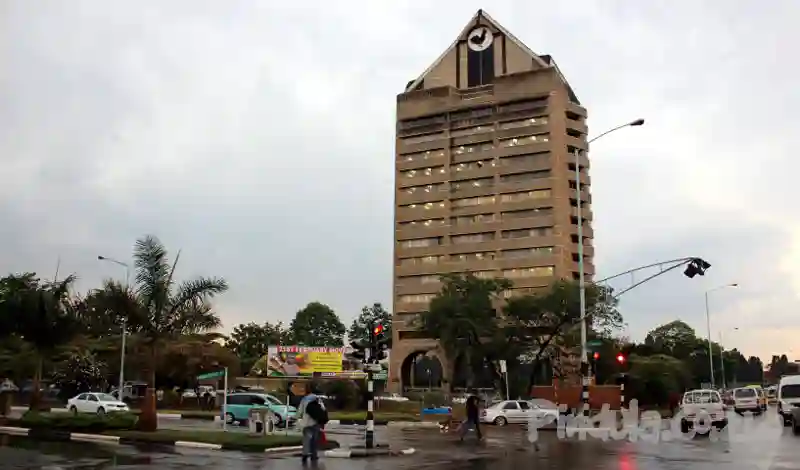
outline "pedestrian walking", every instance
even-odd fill
[[[479,399],[474,395],[470,395],[466,402],[466,420],[464,421],[459,429],[459,433],[460,441],[462,441],[469,430],[474,430],[479,441],[482,440],[482,436],[479,419],[480,414],[479,409]]]
[[[298,424],[302,431],[302,463],[305,464],[310,460],[313,464],[318,461],[318,452],[323,440],[323,427],[328,421],[328,416],[326,411],[324,405],[317,395],[314,385],[310,382],[306,384],[306,394],[300,402],[297,413]]]

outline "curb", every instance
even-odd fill
[[[190,413],[182,414],[184,413],[157,413],[157,419],[174,420],[186,419],[221,422],[221,416],[214,415],[202,414],[198,415]],[[68,408],[51,408],[48,410],[42,412],[57,413],[69,413]],[[22,406],[12,406],[10,411],[21,412],[27,412],[30,408]]]
[[[176,441],[172,443],[165,441],[154,442],[145,440],[126,438],[118,436],[93,434],[75,433],[14,427],[6,427],[0,426],[0,434],[38,438],[43,440],[67,442],[68,441],[83,442],[112,445],[153,445],[169,447],[214,450],[234,450],[241,451],[242,449],[234,447],[229,449],[223,445],[219,444],[185,441]],[[292,452],[302,450],[302,446],[287,446],[281,447],[264,448],[263,453]]]
[[[416,449],[410,448],[399,450],[391,450],[387,448],[376,448],[372,449],[356,448],[351,448],[349,449],[338,449],[328,450],[324,452],[324,457],[335,458],[356,458],[382,456],[403,456],[415,454]]]

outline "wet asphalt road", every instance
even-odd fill
[[[547,431],[539,433],[538,450],[528,440],[524,430],[510,427],[502,429],[487,428],[485,442],[481,444],[470,442],[459,444],[453,435],[427,430],[404,431],[383,428],[377,436],[381,442],[389,441],[393,447],[415,447],[418,453],[405,457],[384,457],[368,459],[324,459],[319,467],[329,469],[473,469],[520,469],[525,468],[579,470],[675,470],[680,469],[713,470],[767,470],[800,469],[800,438],[781,426],[773,410],[765,416],[743,419],[732,416],[729,434],[655,442],[603,441],[590,437],[583,441],[573,439],[559,439],[555,431]],[[211,470],[292,469],[301,467],[297,458],[267,458],[262,454],[248,454],[232,452],[184,450],[166,451],[142,451],[126,446],[101,446],[70,444],[39,443],[24,439],[0,438],[0,469],[73,469],[77,470],[119,468],[135,470],[188,469],[201,468]],[[334,437],[346,445],[357,441],[361,436],[344,434]]]

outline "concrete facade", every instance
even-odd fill
[[[578,279],[577,253],[578,249],[574,163],[574,151],[586,151],[587,114],[551,57],[534,53],[485,13],[479,10],[448,50],[427,71],[408,83],[406,90],[397,96],[394,281],[393,292],[393,345],[389,385],[394,392],[403,390],[402,363],[411,355],[425,350],[439,358],[445,371],[450,371],[449,362],[434,340],[414,330],[414,322],[440,288],[439,274],[468,271],[480,277],[506,277],[515,283],[506,296],[525,295],[547,286],[557,278]],[[580,156],[587,282],[594,274],[591,221],[592,217],[588,158]]]

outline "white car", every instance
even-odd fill
[[[719,392],[712,390],[699,389],[688,391],[684,394],[681,404],[680,412],[681,418],[681,432],[686,433],[693,428],[697,431],[702,433],[706,433],[710,432],[712,426],[720,430],[727,426],[728,420],[726,414],[726,409],[723,403]]]
[[[409,401],[409,399],[408,398],[398,394],[394,393],[393,394],[386,396],[376,396],[375,398],[376,400],[391,401],[400,402]]]
[[[746,387],[742,388],[738,388],[734,389],[732,394],[734,410],[738,414],[742,414],[745,412],[751,412],[757,415],[762,414],[762,408],[760,404],[758,393],[756,389],[751,387]]]
[[[784,426],[792,426],[795,432],[800,433],[800,375],[781,377],[777,390],[778,412],[781,417]]]
[[[500,426],[504,426],[511,423],[524,424],[528,423],[533,416],[533,407],[530,402],[521,400],[506,400],[495,403],[481,411],[480,421],[483,423],[494,424]]]
[[[103,417],[106,413],[119,412],[126,412],[130,411],[128,405],[111,395],[103,393],[83,393],[67,401],[67,409],[75,414],[80,413],[93,413]]]

